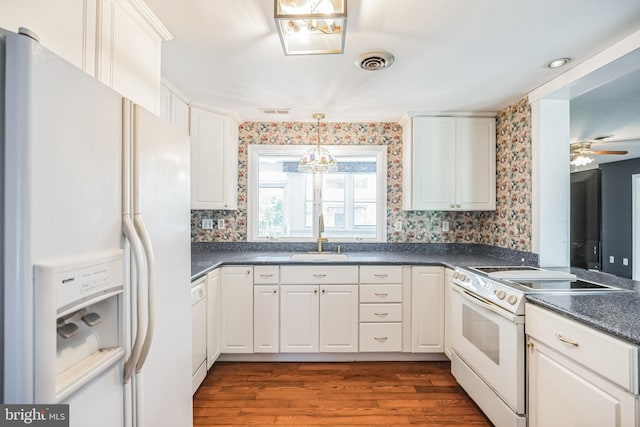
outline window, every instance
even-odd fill
[[[338,172],[327,174],[310,174],[297,172],[299,157],[311,147],[295,145],[280,146],[266,145],[250,145],[248,151],[249,156],[248,175],[248,240],[253,241],[278,240],[283,241],[314,241],[318,234],[319,214],[323,212],[324,224],[324,236],[334,241],[386,241],[386,146],[327,146],[339,162]]]

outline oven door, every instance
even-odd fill
[[[524,325],[524,316],[517,316],[495,305],[478,298],[466,290],[454,285],[451,289],[451,329],[452,349],[466,365],[470,368],[517,414],[525,414]]]

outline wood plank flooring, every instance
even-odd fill
[[[298,426],[321,425],[330,426],[375,425],[394,426],[398,425],[451,426],[491,426],[491,424],[450,374],[450,364],[446,362],[417,362],[277,363],[217,362],[193,398],[194,426],[249,425],[281,425]]]

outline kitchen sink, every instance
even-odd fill
[[[292,260],[317,262],[338,261],[344,261],[348,260],[348,256],[346,254],[333,252],[307,252],[303,253],[298,253],[291,255],[290,259]]]

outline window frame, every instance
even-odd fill
[[[285,155],[302,156],[313,145],[284,145],[248,144],[247,183],[247,242],[266,242],[270,241],[287,242],[316,242],[317,226],[316,221],[312,221],[312,237],[257,237],[259,217],[258,198],[258,174],[259,156],[264,155]],[[323,145],[336,157],[352,155],[372,155],[376,157],[376,196],[377,200],[376,221],[376,236],[371,238],[359,237],[348,238],[342,237],[332,237],[330,241],[343,243],[356,242],[387,242],[387,145]],[[314,218],[318,216],[314,203]]]

